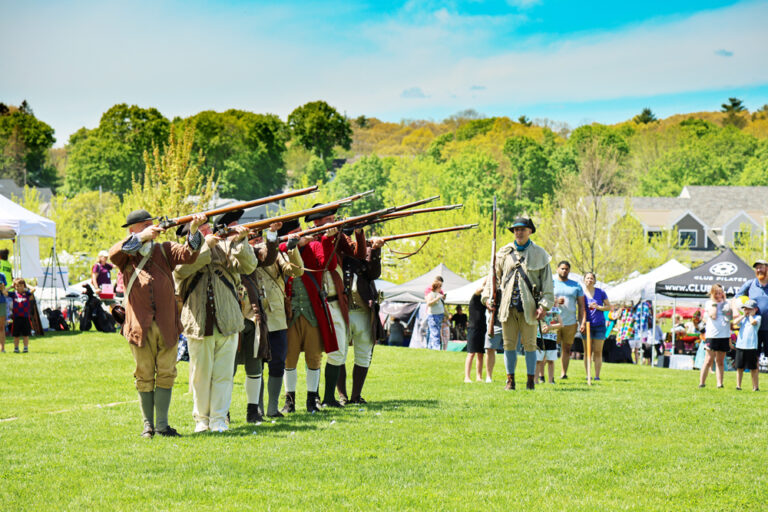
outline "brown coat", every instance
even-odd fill
[[[177,342],[182,330],[179,313],[176,304],[172,274],[175,265],[193,263],[197,259],[199,251],[192,251],[188,244],[183,245],[173,242],[153,243],[151,256],[140,272],[134,283],[129,297],[125,296],[124,303],[126,318],[121,331],[129,342],[140,347],[145,343],[147,333],[153,321],[156,321],[167,347],[171,347]],[[127,238],[112,247],[109,252],[110,259],[122,273],[126,287],[133,272],[143,258],[139,253],[131,255],[122,251],[123,244],[129,239]]]

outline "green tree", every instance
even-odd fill
[[[509,137],[504,144],[504,153],[510,161],[510,174],[504,177],[503,185],[499,190],[503,203],[507,207],[502,209],[502,217],[506,223],[516,216],[525,212],[532,212],[541,201],[545,195],[551,193],[556,183],[556,175],[550,165],[544,147],[529,136],[522,135]]]
[[[353,203],[344,209],[345,214],[352,215],[360,215],[364,213],[385,208],[383,193],[389,183],[389,172],[394,163],[394,158],[381,158],[376,155],[372,155],[363,158],[351,164],[347,164],[340,168],[336,174],[335,178],[330,184],[331,196],[337,199],[369,190],[375,190],[374,194]]]
[[[746,108],[743,104],[742,100],[737,98],[731,97],[728,102],[721,105],[721,111],[725,113],[738,113],[746,111]]]
[[[518,123],[522,124],[523,126],[530,127],[534,124],[532,122],[527,116],[523,115],[518,118]]]
[[[206,157],[200,162],[200,169],[203,175],[211,175],[215,170],[218,177],[220,196],[245,200],[269,195],[279,190],[285,185],[286,177],[284,158],[288,136],[287,126],[276,116],[271,114],[258,114],[232,109],[221,113],[210,111],[201,112],[179,123],[182,126],[194,126],[195,140],[193,147],[193,155],[202,154]]]
[[[332,157],[334,147],[339,146],[345,149],[350,149],[352,141],[352,131],[349,121],[324,101],[314,101],[297,108],[288,116],[288,122],[294,138],[303,146],[328,163]]]
[[[648,124],[657,121],[657,119],[651,109],[646,107],[641,112],[641,113],[634,117],[633,120],[635,123],[642,124]]]
[[[0,176],[12,179],[20,186],[27,185],[57,187],[57,174],[48,157],[48,152],[55,142],[54,131],[52,127],[36,118],[29,104],[24,100],[19,108],[13,108],[5,107],[0,114]]]
[[[70,137],[69,146],[69,157],[66,168],[65,189],[67,194],[71,195],[79,191],[100,188],[122,194],[129,188],[134,177],[140,180],[144,171],[143,153],[167,142],[170,131],[170,122],[155,108],[144,109],[135,105],[117,104],[103,114],[98,127],[91,130],[81,129]]]

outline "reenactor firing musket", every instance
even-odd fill
[[[286,222],[304,217],[310,214],[323,212],[337,209],[348,205],[355,201],[372,194],[375,190],[370,190],[365,192],[357,194],[309,209],[289,213],[270,218],[242,224],[240,226],[246,227],[252,232],[257,232],[262,230],[277,222]],[[230,228],[224,227],[216,234],[221,237],[225,237],[235,233],[234,228],[239,226],[234,226]]]
[[[452,227],[435,229],[418,232],[380,237],[385,243],[388,242],[401,239],[432,235],[433,234],[457,231],[472,229],[476,228],[479,224],[468,224],[466,225],[456,226]]]
[[[314,186],[283,193],[237,204],[210,210],[201,213],[207,216],[210,220],[212,216],[262,205],[315,192],[319,186]],[[192,214],[170,219],[161,217],[159,226],[164,229],[168,229],[177,226],[191,222],[194,214]]]

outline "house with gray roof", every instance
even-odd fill
[[[695,259],[706,258],[719,252],[718,247],[735,244],[741,236],[748,234],[766,237],[765,226],[768,219],[768,187],[702,186],[685,186],[678,197],[611,197],[606,200],[608,208],[616,216],[625,211],[626,200],[630,200],[633,216],[642,224],[645,235],[649,238],[668,230],[677,229],[680,242],[688,241],[691,254]]]

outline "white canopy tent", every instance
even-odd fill
[[[30,211],[0,195],[0,225],[7,226],[17,234],[14,246],[14,277],[22,276],[26,278],[42,278],[44,274],[40,263],[38,238],[43,237],[56,239],[56,227],[54,222]]]
[[[628,303],[634,304],[642,300],[653,300],[656,295],[655,290],[656,283],[663,280],[686,273],[691,269],[673,259],[646,273],[640,275],[606,289],[609,301],[613,304]]]
[[[430,287],[436,276],[440,276],[444,279],[443,289],[449,298],[451,292],[469,283],[469,281],[450,270],[444,264],[440,263],[436,267],[419,277],[405,283],[382,290],[384,299],[388,301],[403,302],[423,302],[426,290]]]

